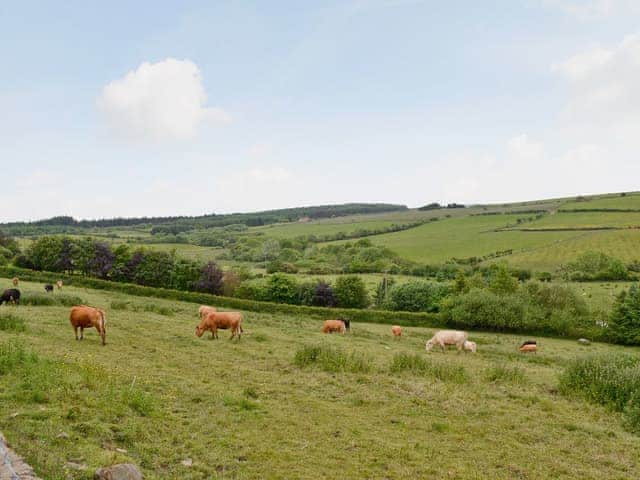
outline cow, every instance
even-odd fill
[[[62,289],[63,285],[63,281],[62,280],[58,280],[57,282],[56,280],[56,285],[59,290]]]
[[[199,317],[201,320],[205,317],[210,313],[214,313],[218,310],[214,307],[203,305],[201,306],[200,306],[198,311]]]
[[[96,328],[102,340],[102,346],[106,345],[106,320],[104,310],[86,305],[79,305],[71,308],[70,315],[70,322],[74,330],[76,340],[83,340],[83,333],[85,328]],[[78,338],[78,328],[80,328],[80,338]]]
[[[46,284],[45,283],[44,288],[47,293],[49,293],[53,292],[54,288],[55,287],[51,284]]]
[[[4,303],[12,303],[18,305],[20,300],[21,295],[20,290],[12,288],[13,289],[6,289],[0,297],[0,306]]]
[[[201,337],[207,330],[211,331],[212,339],[218,339],[217,329],[231,329],[231,341],[236,335],[239,341],[243,332],[242,325],[242,314],[238,312],[210,312],[204,316],[196,327],[195,332],[196,336]]]
[[[446,345],[455,345],[459,353],[462,349],[464,344],[467,340],[468,336],[467,332],[452,330],[441,330],[436,333],[428,342],[427,340],[425,347],[426,351],[430,351],[434,345],[439,345],[444,353]]]
[[[14,287],[17,287],[19,283],[19,281],[18,277],[14,277],[13,279],[12,277],[12,283]]]
[[[322,333],[333,333],[337,332],[342,334],[346,333],[347,328],[345,322],[340,319],[335,320],[326,320],[323,325],[322,330],[321,328]]]
[[[474,353],[477,351],[477,347],[476,342],[470,341],[465,341],[463,345],[463,349],[466,351],[470,351],[470,352]]]
[[[520,352],[525,353],[537,353],[537,341],[535,340],[526,340],[520,345],[519,350]]]
[[[394,337],[401,337],[402,335],[402,329],[401,327],[396,325],[391,327],[391,331]]]

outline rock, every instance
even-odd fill
[[[79,463],[70,461],[65,464],[65,466],[71,469],[76,470],[83,471],[87,469],[87,466],[84,464]]]
[[[587,339],[583,338],[579,338],[581,339],[578,339],[578,343],[582,345],[590,345],[591,342]]]
[[[120,448],[115,448],[115,451],[119,453],[125,454],[128,453],[128,450]]]
[[[188,458],[182,461],[181,462],[182,465],[187,467],[191,467],[193,464],[193,462],[191,458]]]
[[[69,434],[63,431],[64,432],[59,433],[56,437],[62,439],[66,439],[70,438]]]
[[[94,475],[94,480],[143,480],[143,475],[134,464],[118,464],[108,467],[99,468]]]

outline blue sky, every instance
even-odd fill
[[[360,0],[333,2],[161,2],[43,2],[10,0],[0,3],[0,161],[4,179],[0,192],[0,221],[36,219],[65,213],[81,218],[244,211],[346,201],[391,202],[418,206],[429,202],[494,202],[637,189],[640,114],[640,5],[630,0],[530,0],[478,1]]]

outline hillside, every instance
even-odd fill
[[[503,479],[524,478],[610,479],[639,477],[639,438],[623,430],[620,414],[558,394],[558,376],[569,360],[588,353],[612,353],[638,350],[599,344],[584,347],[568,340],[542,339],[539,354],[525,357],[514,350],[523,337],[473,332],[471,338],[478,343],[478,353],[457,355],[453,352],[424,354],[424,343],[433,330],[407,327],[401,340],[393,340],[387,326],[355,322],[349,335],[321,336],[319,319],[245,312],[245,335],[240,342],[229,342],[225,331],[217,341],[194,337],[197,304],[147,298],[72,287],[52,295],[61,302],[76,299],[107,309],[107,345],[101,348],[94,330],[87,330],[83,342],[76,342],[67,320],[68,306],[0,306],[0,318],[16,317],[23,328],[3,326],[0,339],[0,426],[9,440],[43,478],[89,478],[96,467],[126,461],[139,465],[148,479],[261,478],[422,478],[443,476],[464,479],[482,478]],[[42,291],[42,284],[22,282],[25,299]]]

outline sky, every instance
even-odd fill
[[[640,2],[634,0],[436,0],[248,1],[53,1],[3,0],[0,4],[0,206],[0,221],[34,220],[59,215],[92,218],[223,213],[349,202],[389,202],[415,207],[433,202],[488,203],[637,190],[640,171]]]

